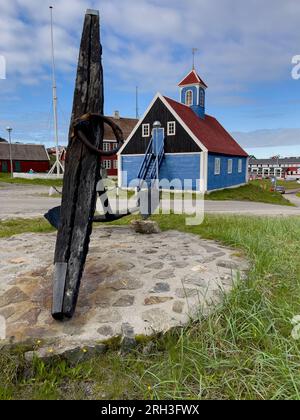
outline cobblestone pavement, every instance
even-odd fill
[[[6,338],[15,343],[29,340],[44,340],[65,346],[80,345],[106,339],[129,332],[133,335],[141,334],[150,335],[156,332],[166,331],[173,327],[183,325],[200,312],[206,313],[222,299],[223,293],[230,290],[239,273],[244,277],[248,264],[232,250],[211,241],[202,240],[198,236],[171,231],[154,235],[141,235],[126,227],[105,227],[94,230],[91,241],[90,250],[82,283],[76,314],[72,320],[64,323],[55,322],[50,315],[52,294],[53,257],[55,242],[55,234],[25,234],[0,241],[0,315],[6,319]]]

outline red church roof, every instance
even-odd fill
[[[207,88],[207,86],[197,73],[195,70],[192,70],[179,84],[180,87],[195,84],[201,84],[205,87]]]
[[[222,126],[216,119],[210,116],[206,115],[204,119],[199,118],[190,107],[177,102],[167,97],[164,97],[165,99],[175,112],[192,132],[202,144],[206,147],[209,152],[230,155],[247,157],[248,155]]]

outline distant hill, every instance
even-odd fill
[[[2,143],[6,142],[6,143],[8,142],[4,139],[0,137],[0,143]]]

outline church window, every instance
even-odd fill
[[[205,94],[203,90],[201,89],[200,88],[199,97],[200,95],[199,100],[200,106],[203,107],[205,106]]]
[[[188,90],[186,93],[186,101],[185,101],[187,106],[192,106],[193,104],[193,92],[192,90]]]

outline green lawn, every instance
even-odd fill
[[[54,231],[54,227],[53,229],[46,220],[41,218],[42,219],[16,219],[4,221],[0,221],[0,238],[4,238],[19,234],[30,232],[39,233],[48,233]]]
[[[49,187],[53,186],[57,187],[61,187],[63,183],[63,180],[59,180],[55,179],[51,180],[52,179],[29,179],[15,178],[11,178],[9,174],[1,173],[0,174],[0,183],[21,184],[30,185],[49,186]]]
[[[232,189],[226,189],[219,191],[213,192],[205,196],[205,199],[210,200],[223,200],[246,201],[259,202],[272,204],[292,206],[292,204],[282,195],[276,192],[270,192],[271,184],[264,182],[260,183],[256,181],[255,182],[251,182],[247,185]]]
[[[84,399],[88,398],[107,399],[258,399],[300,399],[300,342],[293,340],[291,319],[300,313],[300,218],[264,218],[225,216],[207,216],[203,225],[194,227],[185,227],[184,216],[154,216],[163,230],[176,229],[193,233],[209,239],[215,239],[236,248],[250,259],[252,266],[247,282],[242,282],[225,298],[222,306],[206,319],[199,316],[199,320],[182,329],[157,337],[150,355],[143,353],[143,343],[133,353],[122,357],[114,347],[105,355],[72,368],[64,362],[57,362],[47,366],[37,360],[29,370],[24,363],[21,349],[16,353],[0,352],[0,398],[5,399]],[[119,223],[127,223],[131,217]]]

